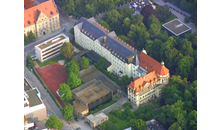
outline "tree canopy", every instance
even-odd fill
[[[34,33],[31,31],[30,31],[28,35],[28,39],[31,40],[35,39],[36,38]]]
[[[63,109],[63,115],[65,119],[70,120],[72,119],[73,111],[73,106],[70,104],[66,105]]]
[[[71,85],[71,88],[74,88],[80,85],[81,83],[81,79],[77,77],[77,75],[72,72],[68,75],[67,82],[67,83],[70,87]]]
[[[67,84],[63,83],[64,84],[60,84],[60,86],[58,92],[60,96],[61,100],[72,100],[72,93],[69,86]]]
[[[82,66],[83,66],[84,69],[88,69],[89,67],[89,60],[83,56],[81,59],[81,61],[80,61]]]
[[[48,120],[47,120],[45,124],[47,128],[54,128],[60,130],[62,129],[64,125],[59,119],[56,115],[51,115]]]
[[[24,34],[24,42],[28,42],[29,41],[28,37]]]
[[[132,130],[146,130],[146,125],[144,121],[140,119],[131,119],[130,123],[129,121],[131,128],[132,126]]]
[[[72,58],[74,55],[74,50],[72,44],[70,42],[67,42],[63,43],[63,44],[60,49],[61,54],[67,59],[72,59]]]
[[[66,66],[66,73],[69,75],[72,71],[74,74],[78,74],[80,69],[80,68],[77,61],[73,60],[72,60],[68,62]]]
[[[33,68],[35,67],[34,61],[32,59],[30,55],[27,55],[26,59],[27,57],[26,63],[27,65]]]

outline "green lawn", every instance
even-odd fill
[[[41,63],[37,58],[36,61],[40,67],[43,67],[51,64],[56,63],[60,60],[63,60],[65,58],[61,55],[58,56],[53,58],[43,63]]]
[[[116,117],[110,113],[109,115],[108,113],[109,119],[110,121],[112,116],[113,117],[115,118],[115,122],[112,122],[118,126],[120,130],[124,130],[123,129],[127,128],[127,123],[129,123],[125,120],[120,119],[117,117]]]

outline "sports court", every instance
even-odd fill
[[[58,63],[55,63],[41,68],[40,67],[36,68],[37,71],[47,86],[56,98],[62,107],[66,107],[65,106],[63,102],[60,98],[56,92],[59,88],[60,84],[65,83],[66,83],[68,75],[67,74],[65,71],[65,66]]]

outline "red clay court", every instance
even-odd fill
[[[65,66],[58,63],[55,63],[41,68],[40,67],[36,68],[37,71],[45,83],[56,98],[62,107],[65,107],[65,105],[56,92],[59,88],[59,85],[63,83],[66,83],[68,75],[67,74],[65,71]]]

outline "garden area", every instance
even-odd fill
[[[98,112],[103,109],[104,109],[113,104],[117,102],[115,101],[110,101],[110,102],[100,105],[94,110],[90,111],[89,114],[94,114]]]
[[[64,60],[64,59],[63,55],[58,55],[60,56],[57,56],[43,63],[42,63],[37,59],[35,60],[39,66],[40,67],[42,67],[53,64],[54,63],[56,63],[60,60]]]
[[[139,122],[139,124],[143,123],[144,121],[144,126],[138,126],[141,127],[147,126],[145,124],[146,120],[147,121],[155,118],[159,116],[162,112],[161,108],[154,108],[151,102],[150,104],[149,104],[145,106],[141,106],[136,110],[133,112],[132,113],[133,109],[131,106],[131,103],[127,102],[129,103],[124,104],[122,108],[115,110],[108,114],[109,118],[109,120],[102,124],[101,127],[104,130],[113,130],[111,129],[117,130],[121,130],[130,127],[135,128],[138,123],[136,124],[131,123],[134,122]],[[153,102],[156,103],[157,103],[157,101]]]

